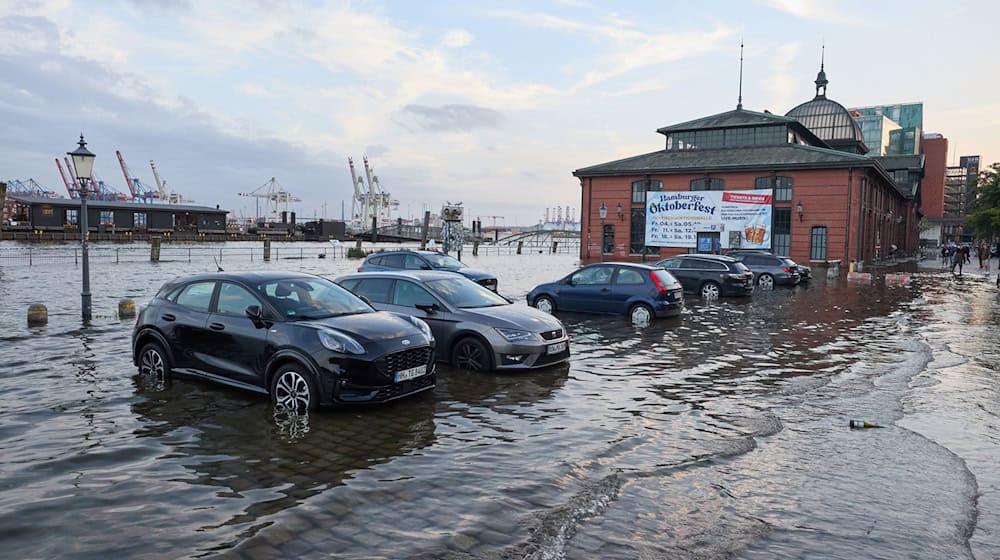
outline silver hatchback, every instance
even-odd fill
[[[460,368],[474,370],[510,370],[539,368],[567,361],[570,357],[569,340],[565,328],[557,318],[533,308],[518,305],[466,278],[448,272],[426,271],[382,271],[350,274],[336,278],[335,282],[370,302],[375,309],[407,314],[424,320],[430,327],[437,342],[437,358]]]

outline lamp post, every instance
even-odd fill
[[[605,235],[604,226],[608,211],[607,205],[603,201],[599,209],[599,214],[601,226],[600,241],[600,259],[602,263],[604,259],[605,239]]]
[[[83,321],[89,321],[92,317],[92,312],[89,273],[88,228],[88,216],[87,203],[88,193],[86,181],[91,177],[95,155],[86,148],[86,143],[81,132],[78,148],[72,152],[67,153],[72,158],[77,178],[80,186],[79,193],[81,204],[80,216],[79,220],[81,232],[82,258],[82,285],[81,300]]]

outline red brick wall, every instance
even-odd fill
[[[930,138],[921,140],[921,150],[925,156],[925,174],[921,184],[921,210],[928,219],[939,219],[943,217],[944,209],[944,187],[947,162],[948,142],[947,138]]]
[[[854,170],[842,169],[783,171],[777,174],[793,177],[793,201],[776,203],[776,207],[792,207],[791,242],[791,258],[802,263],[809,263],[811,234],[813,226],[825,226],[827,230],[827,260],[840,260],[845,263],[858,258],[859,206],[861,202],[860,178],[867,177],[873,201],[867,219],[871,221],[862,244],[862,253],[874,251],[876,228],[880,233],[880,241],[888,248],[888,237],[897,232],[877,216],[891,208],[896,212],[905,212],[901,199],[891,193],[881,178],[864,168]],[[582,228],[581,259],[588,263],[601,259],[599,207],[603,201],[609,209],[606,223],[615,225],[615,250],[613,255],[604,255],[606,260],[638,261],[641,257],[629,254],[630,210],[641,206],[631,204],[631,183],[645,176],[585,177],[582,182]],[[708,177],[724,179],[726,190],[754,189],[755,178],[771,174],[763,171],[712,173]],[[664,191],[688,191],[691,180],[707,177],[703,174],[651,175],[647,178],[662,181]],[[659,258],[688,252],[683,248],[661,248]],[[801,220],[794,209],[800,201],[803,208]],[[903,235],[898,235],[897,246],[904,248]],[[623,216],[620,220],[615,209],[622,204]]]

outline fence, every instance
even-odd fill
[[[159,262],[217,262],[221,265],[225,262],[264,262],[264,246],[225,247],[161,245]],[[46,246],[12,247],[0,248],[0,266],[38,266],[60,264],[79,264],[81,257],[81,248],[77,245],[52,245]],[[579,244],[558,242],[555,246],[524,242],[520,245],[479,245],[475,254],[480,256],[530,254],[579,254]],[[106,246],[92,244],[89,248],[89,259],[91,263],[116,263],[149,262],[151,250],[149,245]],[[343,259],[352,245],[344,244],[337,246],[303,246],[295,247],[271,245],[270,260],[308,259],[322,258]],[[417,246],[369,245],[361,246],[366,253],[390,250],[413,249]],[[474,245],[467,244],[462,247],[461,256],[466,257],[474,255]],[[450,253],[456,255],[457,251]]]

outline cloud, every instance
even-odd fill
[[[778,46],[773,54],[769,71],[757,83],[763,82],[767,94],[766,103],[770,105],[768,109],[777,114],[783,114],[792,107],[796,99],[801,97],[798,92],[802,89],[795,86],[804,81],[803,76],[793,73],[793,65],[802,45],[796,41]],[[759,103],[750,103],[752,107]],[[765,107],[761,107],[757,110],[761,110]]]
[[[466,105],[446,105],[438,107],[411,104],[404,107],[395,121],[408,130],[413,131],[442,132],[459,131],[463,132],[481,128],[498,128],[504,120],[500,113],[494,110],[486,108]]]
[[[844,13],[836,11],[830,2],[823,0],[763,0],[763,3],[778,11],[803,19],[832,23],[836,23],[860,25],[870,25],[869,21],[849,13]]]
[[[567,72],[578,77],[574,90],[588,88],[639,70],[702,55],[718,49],[726,39],[732,38],[733,30],[720,24],[710,31],[680,32],[658,29],[647,32],[638,29],[634,22],[615,15],[610,15],[604,23],[588,23],[542,13],[530,13],[501,11],[491,14],[495,17],[511,20],[526,26],[579,34],[609,46],[605,55],[594,58],[589,58],[567,66]]]
[[[446,47],[451,48],[459,48],[467,46],[472,42],[473,38],[471,34],[463,30],[451,30],[446,33],[441,43]]]

